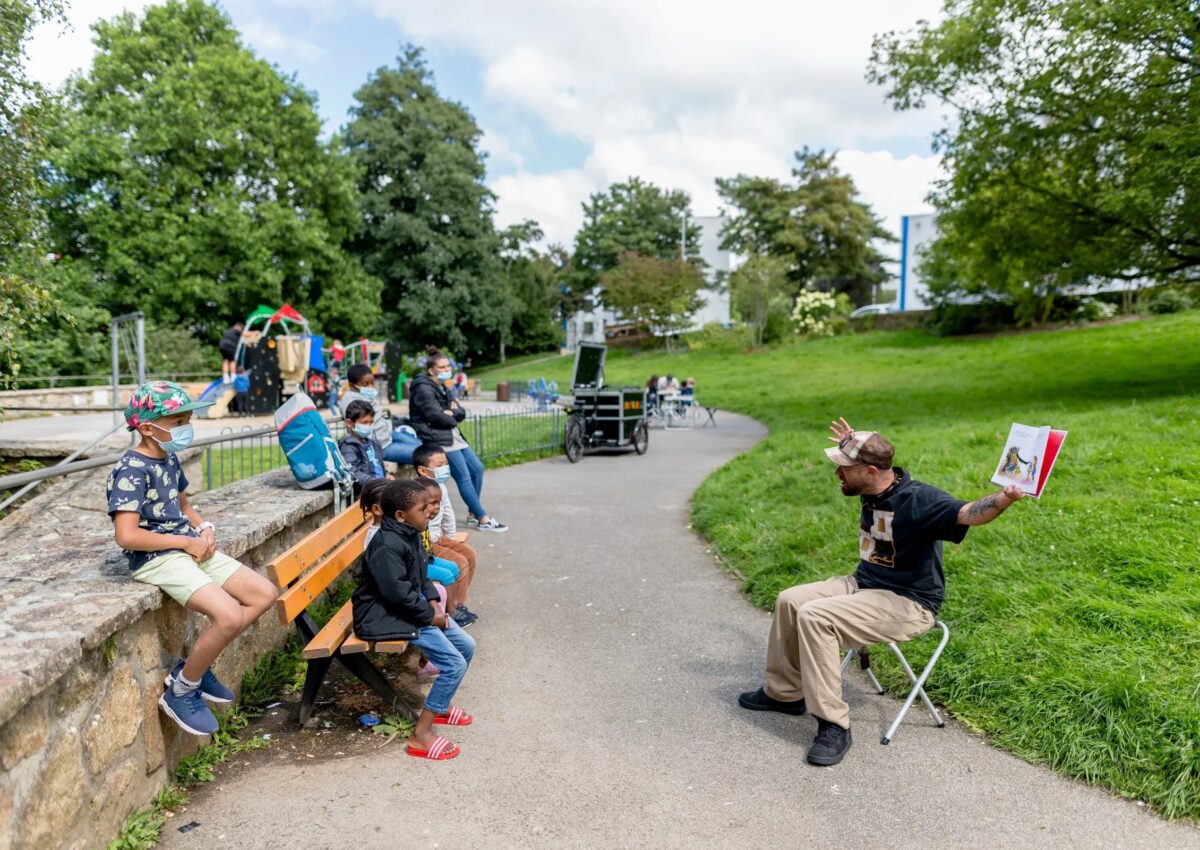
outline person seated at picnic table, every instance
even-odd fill
[[[435,725],[469,726],[474,718],[451,704],[475,653],[475,641],[448,616],[438,601],[438,593],[427,573],[428,561],[420,536],[426,528],[430,498],[424,482],[408,479],[390,482],[383,492],[381,529],[367,548],[361,582],[352,597],[354,633],[365,641],[406,641],[418,647],[439,670],[409,739],[406,753],[414,757],[432,760],[449,760],[460,754],[460,748],[432,731]]]
[[[695,379],[689,376],[684,383],[680,391],[682,395],[690,399],[694,398],[695,392]]]
[[[645,386],[647,393],[647,404],[649,409],[653,409],[657,406],[658,398],[658,390],[659,376],[654,373],[647,381]]]
[[[374,411],[369,402],[357,398],[346,406],[344,415],[347,426],[347,433],[338,443],[339,450],[354,479],[355,492],[360,493],[362,489],[370,480],[389,477],[383,465],[384,456],[383,451],[374,435]]]
[[[445,386],[452,373],[449,357],[431,346],[427,351],[426,369],[415,376],[410,385],[409,421],[422,443],[431,443],[440,446],[447,456],[453,478],[468,508],[467,525],[477,527],[480,531],[507,532],[508,526],[498,521],[487,512],[482,503],[484,465],[467,443],[458,426],[466,417],[466,411],[457,401],[451,398]]]
[[[813,765],[834,765],[841,761],[852,744],[848,706],[842,696],[840,649],[911,640],[931,628],[944,598],[945,580],[942,565],[942,540],[961,544],[969,528],[991,522],[1025,494],[1014,485],[969,503],[911,477],[906,470],[893,466],[894,446],[876,432],[853,430],[844,418],[831,423],[835,447],[825,449],[845,496],[860,496],[860,560],[855,574],[792,587],[778,594],[767,652],[765,685],[740,695],[737,702],[745,709],[798,716],[811,711],[819,727],[806,759]]]

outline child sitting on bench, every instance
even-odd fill
[[[426,529],[429,503],[426,487],[418,480],[391,481],[383,492],[381,529],[368,546],[361,583],[352,596],[355,634],[366,641],[405,640],[420,648],[441,671],[429,693],[406,750],[410,756],[433,760],[449,760],[462,751],[448,740],[434,734],[433,725],[468,726],[474,718],[451,704],[475,651],[475,641],[445,614],[436,601],[438,593],[427,575],[427,559],[420,533]]]
[[[462,587],[459,596],[460,606],[450,609],[452,615],[461,625],[465,625],[464,619],[474,623],[478,616],[466,608],[467,595],[474,576],[477,556],[476,550],[466,543],[466,534],[457,531],[455,514],[445,482],[451,478],[448,459],[443,448],[435,444],[425,443],[413,451],[413,467],[422,478],[435,484],[440,494],[438,514],[430,521],[429,535],[434,555],[452,562],[458,567]]]

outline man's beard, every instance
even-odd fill
[[[863,491],[861,485],[855,485],[847,480],[843,479],[840,482],[842,493],[846,496],[857,496],[861,495]]]

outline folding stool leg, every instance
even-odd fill
[[[914,685],[907,696],[900,711],[881,740],[881,744],[888,745],[915,699],[919,694],[939,727],[944,727],[944,722],[924,691],[923,687],[937,662],[949,639],[949,628],[939,620],[934,624],[942,629],[943,635],[936,649],[919,677],[915,675],[903,654],[895,643],[889,642],[889,645]]]

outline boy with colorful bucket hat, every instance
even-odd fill
[[[137,388],[123,412],[127,427],[141,436],[140,443],[123,455],[107,478],[108,512],[114,523],[115,539],[127,557],[133,579],[155,585],[185,607],[205,615],[211,624],[195,641],[187,658],[175,664],[166,679],[160,706],[185,732],[205,736],[216,731],[219,723],[204,702],[230,703],[235,694],[217,679],[210,668],[218,655],[272,605],[277,595],[271,582],[218,550],[215,525],[202,519],[186,498],[188,483],[177,455],[193,442],[192,413],[213,403],[192,401],[183,387],[168,381],[151,381]]]

